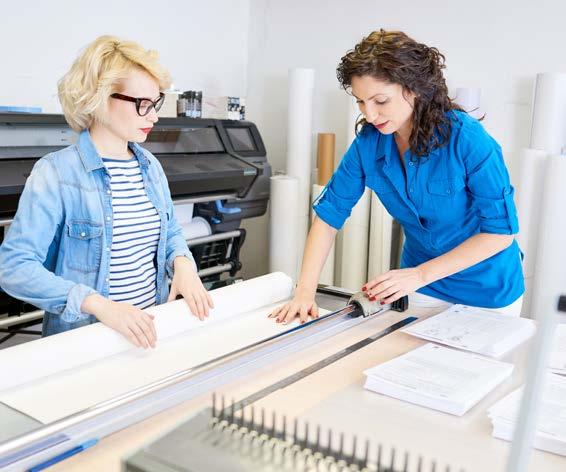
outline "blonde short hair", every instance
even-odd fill
[[[120,80],[126,78],[132,69],[139,68],[150,74],[158,83],[161,91],[167,89],[171,83],[171,78],[168,72],[159,64],[157,52],[145,49],[137,43],[132,41],[125,41],[113,36],[104,35],[100,37],[86,47],[73,64],[71,68],[58,82],[58,94],[66,120],[75,131],[79,132],[90,127],[95,120],[103,122],[107,107],[108,97],[117,91]]]

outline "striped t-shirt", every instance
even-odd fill
[[[109,284],[109,298],[115,301],[129,303],[141,309],[154,305],[156,300],[156,272],[155,259],[160,232],[160,219],[158,213],[146,194],[138,160],[134,158],[126,160],[104,158],[103,161],[111,177],[110,183],[112,198],[113,220],[113,235],[111,249]]]

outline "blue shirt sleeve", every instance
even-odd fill
[[[501,147],[484,129],[482,125],[476,120],[469,120],[464,126],[460,132],[457,148],[466,168],[467,188],[471,195],[473,204],[480,218],[480,231],[485,233],[504,234],[516,234],[519,230],[517,212],[514,202],[514,189],[511,185],[508,172],[503,157]]]
[[[342,227],[346,219],[350,216],[352,209],[361,197],[365,189],[365,175],[362,168],[360,148],[362,146],[360,136],[358,136],[353,142],[345,154],[339,166],[317,200],[313,203],[313,208],[318,217],[331,226],[338,230]]]

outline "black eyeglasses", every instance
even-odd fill
[[[110,97],[126,101],[135,103],[137,112],[139,116],[146,116],[153,108],[157,113],[163,104],[165,98],[164,93],[160,93],[160,95],[158,99],[154,101],[150,99],[146,98],[137,98],[125,95],[118,93],[112,93]]]

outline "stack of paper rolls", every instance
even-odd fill
[[[297,233],[297,242],[298,248],[296,258],[296,266],[300,267],[303,255],[308,228],[310,204],[312,161],[312,110],[314,79],[314,69],[297,68],[289,70],[288,109],[287,146],[286,164],[288,176],[296,178],[298,182],[297,214],[293,227]],[[292,228],[287,228],[288,232]]]
[[[312,187],[312,204],[317,199],[332,176],[334,168],[335,150],[335,134],[331,133],[318,133],[317,160],[317,181]],[[333,243],[321,272],[319,279],[319,283],[327,285],[334,285],[335,251],[335,246]],[[316,214],[313,209],[312,216],[313,221]]]
[[[543,221],[543,217],[550,209],[545,207],[557,201],[566,201],[559,188],[553,189],[554,195],[544,182],[548,177],[550,159],[546,156],[563,154],[566,146],[566,73],[539,73],[535,80],[530,149],[521,151],[520,170],[520,178],[518,184],[518,204],[520,232],[518,238],[521,248],[525,253],[524,267],[526,290],[522,312],[529,315],[540,316],[537,311],[544,310],[544,298],[550,296],[545,283],[548,261],[540,259],[542,253],[546,254],[550,251],[559,252],[557,247],[542,247],[546,244],[551,244],[547,233],[557,230],[556,224],[547,217]]]

